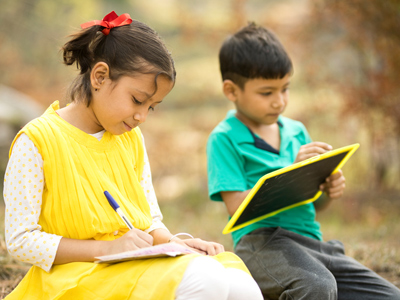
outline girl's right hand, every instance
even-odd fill
[[[153,237],[149,234],[141,230],[135,228],[130,230],[121,237],[115,240],[110,242],[109,245],[110,245],[106,251],[107,253],[103,255],[114,254],[127,251],[136,250],[142,248],[149,247],[153,245]]]
[[[311,143],[301,146],[294,163],[296,163],[307,159],[324,153],[333,149],[331,145],[321,142],[311,142]]]

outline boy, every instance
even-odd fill
[[[236,111],[230,111],[227,116],[211,133],[207,146],[209,187],[210,199],[224,202],[231,217],[256,183],[265,174],[330,150],[331,146],[322,142],[312,142],[303,124],[285,117],[281,116],[288,103],[290,78],[292,71],[292,63],[281,43],[270,31],[254,24],[250,24],[224,42],[219,55],[224,94],[236,107]],[[315,219],[316,207],[326,205],[330,200],[341,196],[345,187],[345,179],[341,170],[327,178],[320,188],[326,193],[315,202],[291,209],[233,232],[235,251],[244,261],[261,288],[264,296],[270,299],[305,299],[309,300],[346,299],[400,299],[400,290],[352,258],[345,256],[342,243],[338,241],[323,242],[319,224]]]

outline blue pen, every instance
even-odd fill
[[[111,195],[108,191],[104,191],[104,193],[109,203],[116,212],[117,212],[128,227],[129,229],[133,229],[134,227],[126,217],[120,208],[119,204],[116,201]]]

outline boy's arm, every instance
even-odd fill
[[[249,189],[247,183],[246,175],[244,167],[245,163],[244,159],[241,155],[235,143],[231,141],[229,137],[225,134],[211,134],[207,144],[207,164],[209,195],[212,200],[217,201],[223,201],[221,192],[244,192]],[[243,196],[242,201],[245,196]]]
[[[245,191],[242,192],[238,191],[220,192],[222,198],[226,206],[228,212],[230,216],[234,216],[233,215],[251,190],[250,188],[249,190]]]

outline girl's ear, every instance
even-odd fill
[[[239,88],[233,81],[229,80],[224,80],[223,83],[223,92],[228,99],[229,100],[236,103],[238,91]]]
[[[109,78],[109,65],[104,62],[97,62],[91,71],[90,78],[92,88],[96,90],[99,90],[103,84],[105,80]]]

